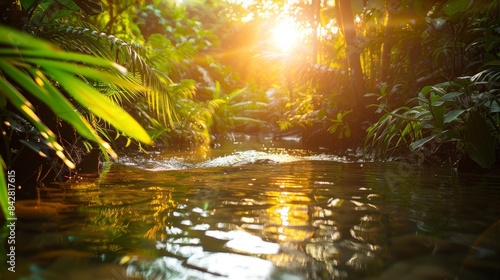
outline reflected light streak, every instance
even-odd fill
[[[281,220],[281,224],[284,226],[288,226],[289,224],[289,220],[288,220],[290,208],[289,206],[285,206],[275,211],[279,214],[280,214]]]
[[[286,191],[287,189],[294,190],[303,189],[307,183],[307,179],[302,182],[297,182],[297,180],[279,179],[274,178],[274,180],[271,180],[270,185],[275,187],[275,189],[271,191],[267,191],[266,194],[273,203],[275,205],[267,210],[267,218],[270,224],[275,226],[268,227],[267,230],[276,235],[276,238],[281,242],[299,240],[304,240],[310,237],[310,233],[306,228],[310,223],[308,213],[307,203],[311,200],[304,192]],[[303,227],[305,228],[297,228],[297,226]],[[299,204],[295,203],[297,202],[302,202]],[[290,227],[292,225],[295,227]]]

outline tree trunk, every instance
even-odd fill
[[[337,0],[336,3],[339,6],[341,22],[347,49],[347,59],[349,68],[349,72],[353,90],[354,91],[353,106],[354,110],[360,112],[362,109],[362,98],[366,91],[360,60],[360,51],[356,41],[356,37],[355,26],[352,11],[350,0]]]
[[[381,73],[380,80],[390,83],[391,78],[389,73],[390,67],[391,50],[393,45],[393,39],[392,34],[394,34],[395,28],[394,29],[395,23],[395,14],[399,6],[399,1],[386,1],[387,19],[387,23],[386,23],[384,40],[381,58]]]

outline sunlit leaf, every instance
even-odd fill
[[[30,48],[22,49],[0,49],[0,55],[12,55],[21,56],[27,58],[38,58],[42,57],[46,59],[49,59],[65,61],[71,61],[77,63],[84,63],[88,65],[98,66],[108,68],[113,68],[123,74],[124,74],[128,71],[123,67],[118,64],[104,59],[83,54],[67,52],[61,50],[54,47],[48,48],[38,48],[38,44],[34,43],[37,48],[35,49]],[[39,40],[35,42],[44,42]],[[2,30],[0,27],[0,31]]]
[[[111,73],[93,68],[88,67],[71,63],[60,61],[41,59],[29,58],[25,58],[24,61],[29,62],[40,65],[43,68],[48,67],[53,69],[57,69],[72,73],[96,80],[99,80],[108,83],[110,83],[127,88],[129,90],[143,91],[147,89],[143,86],[138,84],[138,83],[130,81]]]
[[[6,96],[13,106],[19,110],[33,126],[35,126],[43,137],[48,141],[50,145],[56,152],[56,153],[66,165],[70,168],[75,168],[75,164],[68,160],[64,154],[62,153],[63,149],[61,145],[56,141],[56,137],[54,133],[47,127],[43,123],[35,113],[34,114],[33,108],[29,101],[23,96],[19,92],[14,86],[0,76],[0,91]],[[10,67],[4,67],[7,65],[2,61],[0,59],[0,69],[7,69],[8,74]]]
[[[61,84],[72,97],[89,110],[106,121],[119,130],[131,137],[135,138],[140,141],[147,144],[151,144],[152,140],[145,130],[138,124],[136,120],[129,115],[123,108],[115,104],[91,87],[79,79],[73,76],[56,69],[50,68],[49,74]]]
[[[82,118],[76,111],[76,110],[50,83],[43,75],[35,70],[31,69],[33,76],[38,78],[40,84],[36,84],[31,77],[27,76],[22,72],[16,68],[8,64],[1,63],[0,68],[20,85],[33,95],[46,104],[59,116],[63,119],[70,122],[75,121],[75,126],[84,137],[94,140],[95,136],[90,132],[89,127],[81,126]]]
[[[103,146],[104,141],[99,137],[91,126],[88,122],[66,98],[51,84],[43,74],[36,71],[31,70],[33,76],[37,75],[39,79],[43,81],[43,87],[46,91],[45,92],[46,94],[42,96],[37,97],[48,106],[57,116],[71,124],[77,131],[80,135],[88,139],[96,142]]]
[[[333,125],[328,128],[328,132],[332,134],[334,134],[339,126],[341,124],[339,123],[334,123]]]

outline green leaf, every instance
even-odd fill
[[[0,76],[0,91],[5,95],[15,108],[19,110],[26,118],[40,133],[49,143],[51,148],[55,150],[57,155],[70,169],[75,167],[74,163],[67,158],[63,152],[63,147],[56,141],[56,137],[54,133],[47,127],[43,123],[39,118],[33,111],[33,107],[27,99],[19,93],[19,91],[10,83]],[[5,64],[4,62],[0,60],[0,68],[5,70],[10,68],[4,68]]]
[[[448,129],[450,130],[446,130],[441,133],[441,137],[440,138],[444,140],[452,139],[456,139],[460,140],[462,139],[462,135],[457,131],[454,129]]]
[[[339,112],[336,117],[337,117],[338,122],[339,121],[342,121],[343,115],[341,112]]]
[[[331,126],[328,128],[328,132],[332,134],[334,134],[335,133],[337,129],[340,124],[341,123],[336,122],[338,123],[335,123]]]
[[[485,64],[487,66],[500,66],[500,60],[494,60],[496,61],[491,61]]]
[[[55,88],[41,72],[32,70],[31,72],[34,77],[36,77],[42,81],[42,86],[45,91],[43,96],[36,96],[49,107],[57,116],[71,124],[77,131],[80,135],[88,139],[96,142],[100,145],[110,149],[109,144],[105,143],[95,132],[95,131],[88,122],[66,98]]]
[[[462,113],[466,111],[467,110],[461,109],[455,109],[457,110],[453,110],[447,113],[444,118],[444,124],[450,123],[451,122],[457,119]]]
[[[349,126],[347,125],[345,127],[344,134],[348,139],[351,135],[351,130]]]
[[[459,96],[464,94],[464,92],[449,92],[451,93],[447,93],[439,98],[438,101],[451,101],[455,98]]]
[[[500,113],[500,99],[494,99],[489,101],[484,104],[489,110],[490,113]]]
[[[81,116],[77,113],[75,108],[69,103],[67,99],[58,92],[40,72],[31,68],[29,71],[38,82],[40,84],[36,84],[32,78],[26,75],[18,69],[9,64],[0,63],[0,68],[19,84],[23,87],[30,93],[49,106],[50,109],[55,112],[58,116],[72,124],[74,123],[76,129],[85,137],[92,140],[97,140],[95,133],[92,133],[89,125],[84,124]]]
[[[40,40],[35,41],[31,41],[33,45],[36,44],[37,48],[35,49],[25,48],[27,49],[0,49],[0,54],[3,55],[17,56],[27,58],[37,58],[42,57],[46,59],[69,61],[77,63],[83,63],[88,65],[97,66],[108,68],[113,68],[124,74],[127,72],[126,68],[118,64],[101,58],[83,54],[68,52],[63,51],[52,46],[49,48],[44,47],[44,42]],[[0,31],[2,30],[0,27]]]
[[[106,83],[110,83],[127,88],[129,90],[143,91],[145,88],[137,83],[123,79],[123,78],[114,74],[108,72],[110,71],[104,71],[93,68],[88,67],[71,63],[61,61],[49,60],[45,59],[25,58],[24,61],[39,65],[43,68],[50,67],[48,68],[63,70],[63,71],[73,73],[77,75],[81,75],[91,79],[98,80],[102,81]]]
[[[404,128],[401,132],[401,136],[405,136],[410,132],[412,131],[413,127],[412,123],[410,121]]]
[[[79,79],[69,74],[53,68],[48,68],[50,75],[62,85],[70,95],[74,97],[77,101],[93,113],[127,135],[134,138],[146,144],[151,144],[152,140],[142,126],[138,124],[136,120],[129,115],[124,109],[109,100],[93,88]]]
[[[419,98],[426,99],[427,94],[432,90],[432,86],[424,86],[420,92],[419,94]]]
[[[42,150],[44,149],[43,142],[41,143],[36,143],[20,139],[19,141],[36,153],[41,156],[43,157],[47,157],[48,155],[45,154]]]
[[[47,50],[51,50],[53,51],[58,49],[48,42],[38,39],[14,29],[1,25],[0,26],[0,34],[3,34],[1,41],[6,44],[16,47],[31,48],[43,49]],[[16,51],[13,48],[12,51]]]
[[[11,217],[8,210],[8,195],[7,188],[8,190],[7,180],[5,174],[5,169],[6,167],[2,157],[0,155],[0,203],[1,209],[5,218],[10,217]]]
[[[412,151],[418,150],[420,148],[426,143],[430,141],[436,137],[437,135],[438,134],[433,134],[433,135],[420,139],[410,144],[409,146]]]
[[[281,131],[283,131],[289,129],[291,126],[292,128],[292,123],[288,121],[278,121],[278,126],[279,126]]]
[[[6,107],[7,103],[7,99],[5,95],[0,95],[0,109],[2,109],[2,110]]]
[[[232,100],[236,97],[239,96],[239,95],[247,90],[246,86],[245,88],[240,88],[233,91],[224,98],[227,100]]]
[[[96,15],[102,12],[104,10],[103,9],[100,3],[92,0],[75,0],[71,1],[76,3],[85,13],[86,14],[92,16],[92,15]]]
[[[443,104],[443,103],[445,103],[438,100],[442,97],[438,95],[431,95],[429,99],[431,101],[431,105],[434,106],[439,106]]]
[[[219,81],[215,81],[215,88],[213,94],[213,99],[220,99],[221,97],[221,87]]]
[[[20,1],[21,5],[22,5],[23,9],[27,10],[34,4],[36,0],[22,0],[24,1]]]
[[[471,111],[468,118],[465,136],[466,150],[470,158],[480,165],[481,167],[486,169],[490,168],[494,164],[496,160],[494,139],[491,134],[488,126],[485,120],[479,113],[475,111]]]
[[[444,117],[446,110],[445,106],[443,105],[434,107],[432,107],[433,113],[434,123],[436,128],[441,129],[443,128],[444,121]]]

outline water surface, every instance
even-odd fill
[[[423,167],[391,162],[361,162],[353,158],[339,157],[296,149],[257,149],[234,151],[215,150],[207,154],[180,153],[167,155],[158,154],[123,157],[118,162],[108,166],[100,176],[81,176],[73,182],[50,185],[40,190],[40,200],[18,201],[17,248],[17,271],[14,278],[35,279],[367,279],[500,279],[500,177],[494,173],[457,175],[452,168]]]

